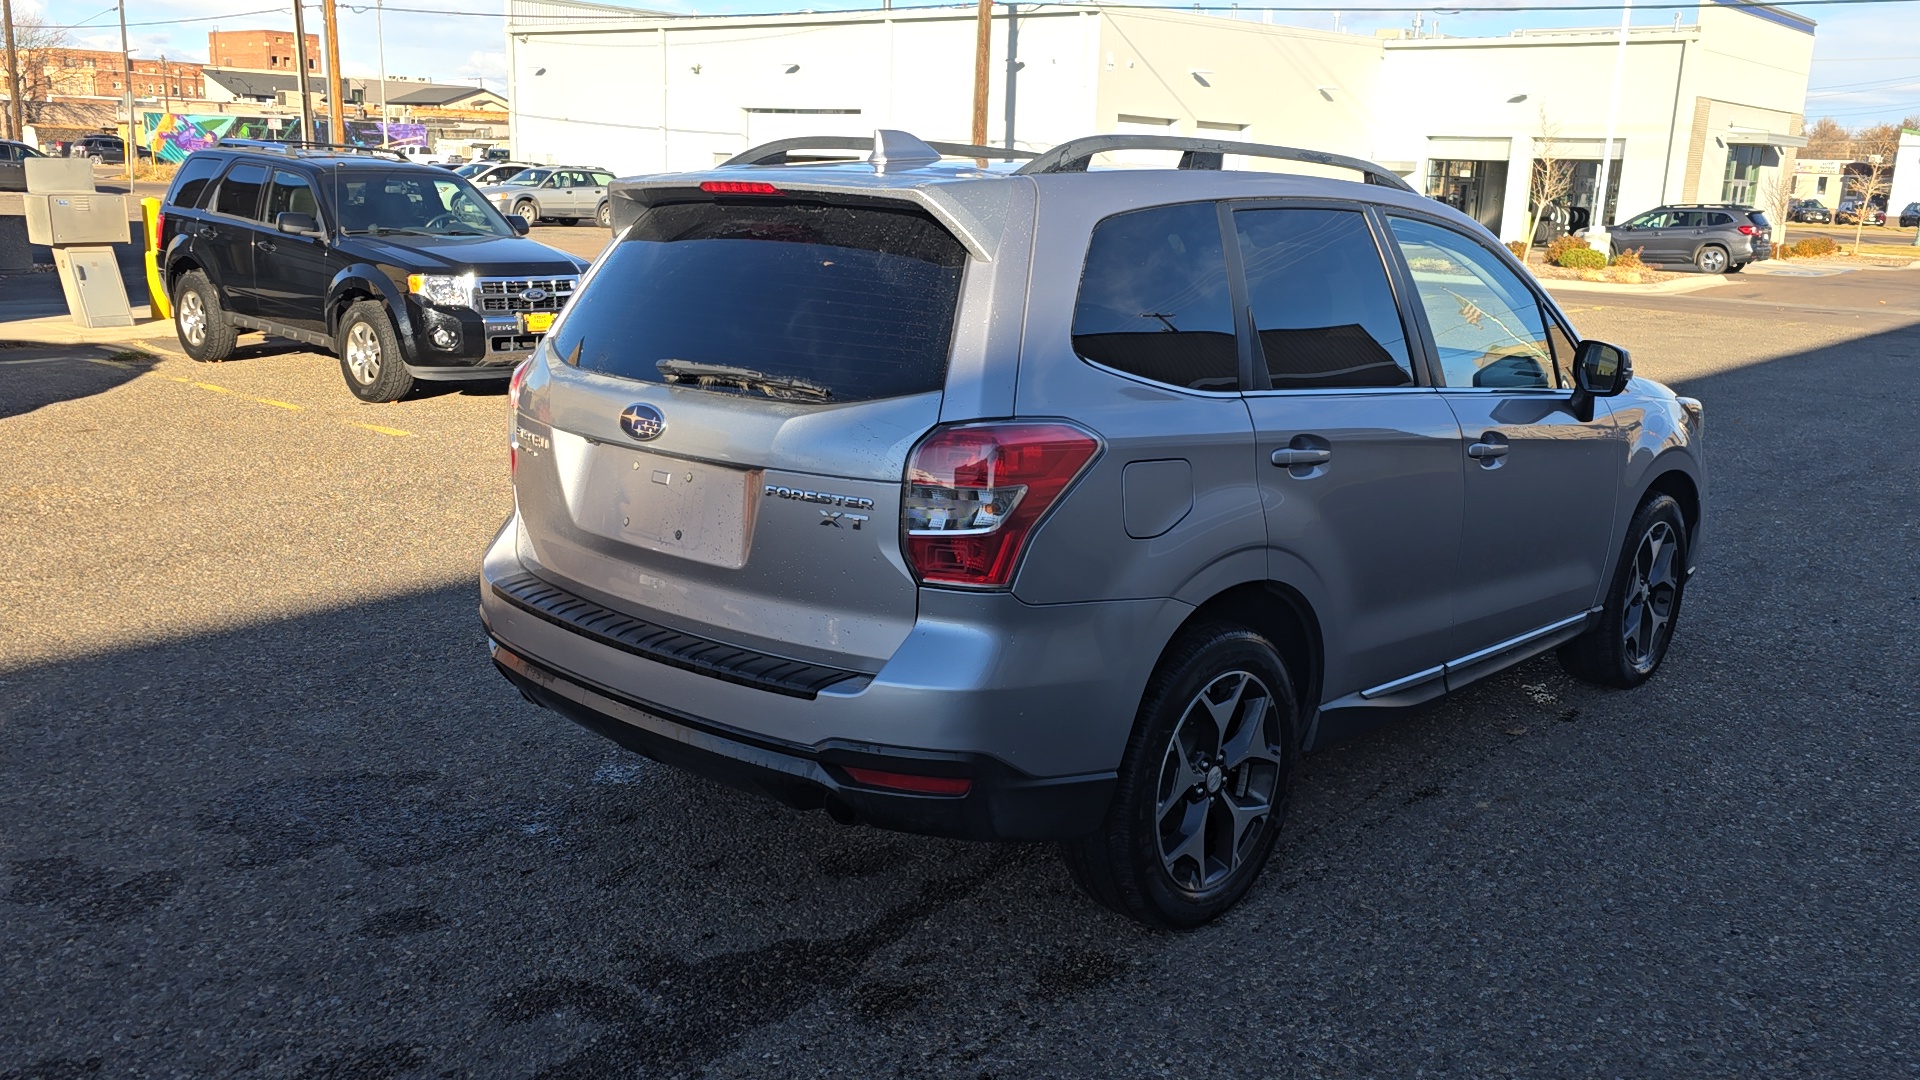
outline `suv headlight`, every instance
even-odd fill
[[[458,275],[430,275],[416,274],[408,276],[408,286],[410,292],[430,302],[445,306],[469,306],[472,302],[472,292],[475,286],[475,275],[470,272]]]

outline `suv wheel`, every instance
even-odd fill
[[[397,336],[383,306],[375,301],[361,301],[352,305],[341,320],[338,338],[342,370],[349,388],[361,400],[369,402],[392,402],[404,397],[413,387],[413,379],[405,365]]]
[[[1710,245],[1701,248],[1696,254],[1694,261],[1697,268],[1706,273],[1715,274],[1725,272],[1729,261],[1726,249]]]
[[[1658,669],[1668,648],[1680,611],[1686,582],[1687,548],[1686,522],[1678,504],[1671,496],[1657,495],[1644,502],[1635,515],[1598,624],[1560,648],[1558,656],[1567,672],[1588,682],[1625,689],[1641,685]]]
[[[596,213],[596,222],[600,228],[611,228],[610,204],[606,202],[602,202],[599,206]]]
[[[1270,642],[1248,629],[1215,625],[1188,631],[1171,649],[1148,684],[1121,767],[1114,798],[1100,832],[1065,845],[1065,861],[1076,882],[1100,903],[1150,926],[1171,929],[1194,928],[1223,913],[1244,895],[1269,858],[1283,817],[1297,755],[1297,711],[1291,680]]]
[[[517,215],[523,217],[531,225],[539,221],[537,203],[531,199],[527,199],[516,204],[513,212]]]
[[[234,352],[237,330],[220,305],[218,292],[202,271],[196,269],[185,273],[176,284],[173,300],[177,336],[186,354],[196,361],[215,362],[228,358]]]
[[[1727,266],[1725,272],[1731,274],[1738,273],[1745,269],[1748,264],[1744,263],[1734,263]]]

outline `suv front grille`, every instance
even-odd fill
[[[560,310],[576,288],[578,279],[574,277],[552,278],[482,278],[476,283],[477,307],[483,314],[511,314]],[[528,299],[525,294],[534,289],[540,294],[538,299]]]

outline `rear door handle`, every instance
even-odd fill
[[[1321,465],[1330,461],[1331,451],[1327,449],[1307,448],[1282,448],[1274,451],[1271,457],[1272,465],[1284,467]]]
[[[1468,456],[1475,459],[1484,460],[1498,459],[1507,455],[1511,447],[1504,443],[1475,442],[1467,447]]]
[[[272,241],[262,240],[257,243],[258,250],[268,253],[273,253],[278,249]]]

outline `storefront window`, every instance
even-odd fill
[[[1733,144],[1728,147],[1727,164],[1722,196],[1723,201],[1750,206],[1757,196],[1761,167],[1770,163],[1766,160],[1769,148],[1763,145],[1751,144]]]
[[[1454,207],[1482,224],[1497,236],[1500,232],[1506,192],[1508,165],[1506,161],[1482,161],[1451,159],[1429,159],[1427,192],[1429,196]]]

